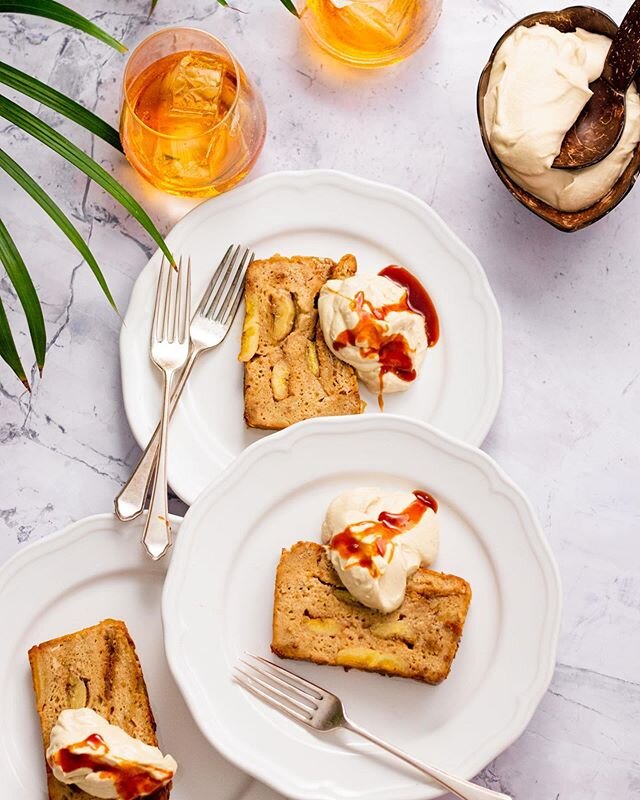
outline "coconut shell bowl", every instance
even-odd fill
[[[592,7],[574,6],[559,11],[534,13],[522,19],[506,31],[496,44],[480,77],[477,90],[477,110],[482,140],[488,156],[498,176],[513,196],[530,211],[563,232],[577,231],[592,224],[613,210],[630,191],[634,185],[640,171],[640,142],[636,147],[631,161],[611,189],[596,203],[585,209],[570,212],[558,210],[533,195],[518,185],[511,179],[491,148],[485,125],[484,112],[484,101],[495,56],[503,41],[521,26],[530,27],[538,23],[552,26],[565,33],[579,28],[613,38],[618,30],[616,23],[606,14]],[[636,86],[640,92],[640,82],[636,79]]]

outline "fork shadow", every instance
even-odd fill
[[[436,794],[430,794],[429,797],[439,796],[444,800],[454,800],[452,793],[440,794],[442,787],[435,781],[431,779],[426,775],[422,775],[409,765],[372,744],[361,739],[355,734],[343,729],[330,732],[329,736],[335,739],[341,748],[356,757],[367,759],[372,764],[384,763],[388,768],[412,783],[417,788],[426,784],[431,792],[436,792]],[[319,740],[326,742],[327,735],[309,728],[305,724],[303,727]]]

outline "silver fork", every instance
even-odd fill
[[[334,694],[274,663],[258,656],[247,654],[253,661],[240,660],[249,670],[236,666],[234,677],[239,684],[289,717],[320,732],[325,732],[340,728],[345,728],[368,740],[401,759],[433,780],[442,787],[462,800],[512,800],[509,796],[480,786],[451,775],[437,768],[421,763],[352,722],[346,715],[341,700]]]
[[[176,371],[185,364],[189,351],[189,340],[188,329],[190,314],[190,300],[191,290],[190,279],[191,263],[189,258],[185,268],[180,257],[177,271],[163,258],[160,266],[151,336],[151,358],[163,374],[163,399],[160,420],[160,439],[158,463],[148,516],[146,520],[142,541],[152,559],[158,559],[166,553],[171,543],[171,528],[168,511],[166,466],[167,462],[167,435],[171,384]]]
[[[241,302],[246,272],[254,257],[254,253],[245,248],[240,259],[241,246],[231,245],[215,271],[193,316],[190,327],[190,347],[188,359],[172,391],[168,417],[172,416],[195,362],[201,354],[219,345],[225,337],[233,321]],[[136,518],[144,508],[157,459],[160,436],[159,424],[128,481],[115,499],[115,512],[120,520],[126,521]]]

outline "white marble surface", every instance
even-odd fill
[[[556,232],[515,203],[495,177],[480,145],[474,108],[475,82],[495,39],[519,17],[539,8],[527,0],[449,0],[433,40],[411,61],[385,72],[365,73],[346,71],[311,49],[299,35],[297,22],[274,0],[236,0],[246,15],[219,8],[213,0],[160,0],[153,20],[146,22],[147,0],[86,1],[74,4],[131,46],[155,29],[174,23],[197,24],[227,40],[260,85],[269,111],[269,134],[255,175],[286,168],[332,167],[399,185],[426,199],[481,258],[504,314],[505,388],[500,414],[484,446],[531,496],[560,565],[566,597],[558,666],[553,683],[525,735],[482,773],[480,780],[521,800],[622,799],[640,796],[640,557],[640,493],[636,487],[640,469],[640,308],[638,249],[639,189],[611,216],[584,232],[568,235]],[[30,266],[43,302],[48,332],[48,357],[43,380],[34,376],[34,395],[25,394],[7,369],[0,363],[0,558],[82,516],[109,509],[138,454],[123,413],[118,368],[118,317],[109,309],[85,264],[27,197],[0,175],[0,211]],[[23,133],[0,121],[1,144],[39,180],[76,222],[103,266],[118,304],[125,309],[131,286],[152,248],[148,237],[104,192]],[[111,121],[117,120],[123,57],[99,43],[44,20],[7,15],[0,19],[0,46],[8,61],[61,88]],[[42,108],[39,114],[92,153],[139,197],[166,232],[189,205],[165,197],[143,185],[114,151]],[[246,785],[245,800],[267,800],[275,795],[229,768],[209,797],[230,800]],[[12,289],[1,272],[0,287],[26,361],[32,356]],[[600,4],[619,21],[627,3],[613,0]]]

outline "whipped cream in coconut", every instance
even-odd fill
[[[578,29],[574,32],[563,33],[550,26],[537,24],[531,27],[520,26],[505,40],[496,53],[484,101],[486,131],[493,151],[514,181],[527,191],[559,210],[575,211],[590,207],[609,191],[628,166],[640,137],[640,98],[633,83],[626,94],[626,120],[622,136],[617,146],[605,159],[590,167],[574,170],[553,169],[551,165],[560,151],[564,137],[592,95],[588,85],[601,75],[611,41],[608,37]]]

